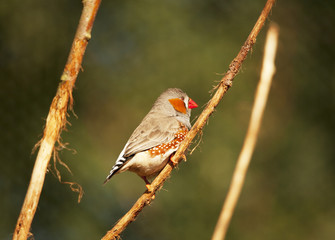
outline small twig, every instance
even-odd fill
[[[216,226],[211,240],[222,240],[224,239],[233,213],[243,186],[247,171],[256,142],[261,123],[271,84],[272,78],[275,72],[275,67],[274,63],[277,46],[278,32],[276,25],[271,25],[267,35],[262,71],[261,72],[261,77],[258,86],[248,129],[243,146],[238,159],[229,190]]]
[[[181,161],[187,149],[191,142],[197,134],[203,128],[209,117],[213,112],[225,93],[227,92],[231,85],[234,78],[237,74],[244,60],[256,41],[256,37],[263,26],[266,19],[275,1],[276,0],[268,0],[262,12],[250,34],[236,57],[229,66],[229,69],[216,88],[216,92],[203,111],[187,135],[185,139],[181,144],[178,150],[173,157],[174,162]],[[136,202],[133,206],[102,239],[104,240],[117,239],[120,237],[120,233],[132,222],[146,205],[150,204],[157,190],[159,190],[170,175],[173,168],[172,164],[169,162],[151,184],[152,192],[145,192]]]
[[[79,72],[81,68],[81,63],[87,44],[91,37],[91,31],[96,14],[100,4],[101,0],[83,0],[83,10],[69,56],[62,75],[61,78],[62,82],[59,84],[57,92],[51,104],[47,118],[43,136],[42,138],[36,146],[40,146],[35,163],[30,182],[15,230],[13,235],[13,239],[18,240],[23,240],[27,239],[30,229],[31,224],[37,208],[45,177],[50,158],[55,147],[55,142],[59,140],[61,132],[66,126],[67,122],[66,118],[67,114],[67,109],[72,109],[73,100],[72,95],[73,88]]]

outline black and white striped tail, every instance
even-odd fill
[[[104,182],[104,184],[108,182],[114,174],[116,174],[122,167],[126,161],[127,159],[123,156],[126,148],[128,146],[126,145],[120,154],[118,158],[115,163],[115,164],[112,168],[112,169]]]

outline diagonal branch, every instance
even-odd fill
[[[57,92],[51,104],[49,112],[47,117],[46,124],[42,138],[38,144],[40,146],[35,163],[30,182],[15,230],[13,236],[13,240],[26,240],[29,233],[32,221],[34,217],[44,182],[46,171],[53,151],[55,151],[55,143],[60,140],[60,135],[62,131],[66,126],[67,109],[72,109],[73,100],[72,95],[73,88],[78,74],[81,68],[81,64],[88,42],[91,37],[91,31],[96,14],[100,4],[101,0],[83,0],[83,9],[77,30],[68,59],[61,77],[62,82],[59,84]]]
[[[203,127],[207,121],[209,117],[213,112],[225,93],[226,93],[231,86],[234,78],[237,74],[241,66],[247,55],[256,41],[257,36],[263,26],[266,19],[275,1],[276,0],[268,0],[261,14],[246,41],[238,54],[231,63],[227,72],[220,82],[216,87],[216,92],[203,111],[187,135],[185,139],[181,144],[178,150],[173,157],[174,162],[178,161],[179,162],[185,157],[185,153],[192,140]],[[136,202],[133,206],[101,240],[117,239],[120,237],[120,233],[132,222],[146,205],[150,204],[154,197],[157,190],[161,188],[173,169],[173,166],[170,161],[151,184],[152,191],[150,192],[146,191]]]
[[[248,129],[242,149],[237,162],[230,187],[219,218],[212,237],[212,240],[223,240],[225,236],[232,216],[240,194],[241,192],[246,175],[253,151],[255,147],[258,134],[261,124],[262,118],[271,84],[272,78],[275,72],[275,67],[274,63],[277,46],[278,29],[275,25],[271,25],[267,35],[261,77],[258,85],[255,99],[250,120]]]

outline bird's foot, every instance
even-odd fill
[[[176,160],[173,159],[173,157],[175,154],[174,153],[170,155],[170,160],[172,163],[174,168],[177,164],[178,166],[179,161],[178,163],[178,159]]]
[[[186,162],[187,160],[186,155],[184,153],[181,158]]]
[[[178,165],[178,161],[177,161],[170,159],[170,160],[175,168],[176,165]]]
[[[175,168],[176,164],[177,166],[179,162],[177,158],[177,160],[173,160],[173,158],[174,154],[173,153],[170,157],[170,160]],[[183,159],[186,163],[187,159],[184,153],[181,157],[181,159]]]
[[[149,183],[147,184],[146,185],[147,191],[149,192],[153,192],[154,189],[150,183]]]
[[[147,190],[149,191],[147,192],[152,192],[154,189],[151,184],[147,179],[145,176],[141,176],[141,178],[145,181]]]

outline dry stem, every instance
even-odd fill
[[[23,240],[27,239],[30,230],[31,224],[37,208],[45,177],[46,171],[54,148],[55,142],[59,140],[61,132],[66,126],[67,121],[66,118],[68,108],[72,109],[73,100],[72,93],[75,82],[80,69],[82,60],[87,44],[91,37],[91,31],[96,14],[100,4],[101,0],[83,0],[83,10],[69,56],[62,75],[61,78],[62,82],[59,84],[57,92],[51,104],[47,118],[43,136],[37,145],[40,145],[30,182],[22,208],[17,223],[13,236],[13,239],[18,240]]]
[[[261,123],[271,84],[272,78],[275,72],[275,67],[274,63],[277,46],[278,30],[275,25],[271,25],[267,35],[262,71],[256,94],[255,100],[247,133],[241,152],[238,159],[229,190],[216,226],[211,240],[222,240],[224,239],[233,213],[243,186],[247,171],[256,142]]]
[[[263,26],[266,19],[275,1],[276,0],[268,0],[262,12],[250,34],[235,59],[231,63],[227,72],[216,88],[216,92],[191,129],[177,151],[172,160],[175,162],[180,162],[192,140],[203,127],[207,121],[209,117],[213,112],[225,93],[227,92],[231,85],[234,78],[237,74],[244,60],[256,41],[256,37]],[[144,207],[152,201],[157,190],[161,188],[163,184],[169,176],[174,166],[170,163],[165,166],[165,167],[155,179],[151,185],[152,189],[152,192],[145,192],[136,202],[133,206],[102,239],[104,240],[117,239],[120,237],[120,233],[132,222]]]

